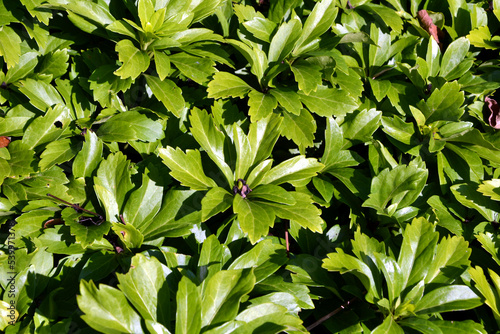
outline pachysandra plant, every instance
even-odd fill
[[[494,333],[500,330],[500,235],[498,231],[500,190],[499,41],[500,1],[303,0],[0,0],[0,332],[9,334],[29,332],[176,333],[346,333]]]
[[[219,128],[212,117],[206,111],[195,108],[190,113],[191,133],[202,149],[220,170],[220,173],[212,173],[211,177],[206,175],[203,169],[201,153],[198,149],[185,151],[168,147],[159,149],[159,155],[171,170],[171,175],[185,186],[198,191],[208,191],[202,201],[202,220],[205,221],[211,217],[232,207],[233,211],[237,216],[239,224],[243,232],[248,234],[250,241],[254,243],[267,234],[277,217],[293,221],[314,231],[321,232],[324,222],[319,216],[320,212],[314,205],[311,198],[305,194],[294,191],[288,191],[282,185],[286,183],[293,185],[307,183],[324,166],[316,160],[299,155],[273,166],[273,160],[268,158],[279,136],[282,119],[274,114],[250,124],[247,135],[236,122],[231,128],[232,133],[226,134]],[[228,143],[236,155],[236,159],[232,161],[226,158],[224,150]]]

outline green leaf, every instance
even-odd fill
[[[158,172],[154,165],[150,164],[145,170],[142,176],[142,183],[140,188],[133,191],[130,195],[123,210],[123,216],[126,223],[136,227],[145,222],[149,222],[157,213],[160,209],[163,196],[163,187],[157,184],[158,180]]]
[[[463,233],[462,222],[456,218],[448,211],[448,207],[447,203],[442,200],[438,195],[434,195],[429,198],[427,202],[433,210],[438,220],[438,225],[439,225],[447,229],[453,233],[457,235],[461,235]]]
[[[435,89],[427,100],[428,101],[418,103],[418,106],[426,119],[426,125],[438,120],[458,121],[464,112],[463,108],[460,108],[464,101],[464,93],[460,91],[460,88],[458,82],[454,81],[445,83],[440,89]]]
[[[484,218],[491,222],[493,221],[497,221],[499,216],[498,204],[490,199],[484,196],[479,192],[477,190],[477,185],[471,184],[461,183],[463,184],[457,184],[450,187],[451,190],[456,199],[463,205],[469,208],[474,209],[480,213]]]
[[[302,109],[299,115],[296,115],[288,113],[283,113],[282,134],[287,138],[293,140],[296,145],[298,146],[301,153],[305,153],[305,148],[313,146],[314,136],[316,129],[316,123],[312,115],[306,109]]]
[[[233,202],[233,212],[238,215],[240,226],[243,232],[247,233],[251,243],[254,244],[262,237],[268,234],[269,228],[274,225],[275,215],[271,207],[266,203],[256,201],[252,201],[235,194]]]
[[[202,307],[200,291],[194,283],[187,277],[183,276],[179,283],[176,297],[177,309],[176,316],[175,333],[189,334],[194,333],[199,333],[202,325],[201,313]]]
[[[201,223],[201,209],[200,204],[202,194],[193,190],[183,190],[173,187],[165,194],[161,208],[157,215],[152,220],[142,222],[137,227],[144,236],[144,240],[154,240],[161,237],[170,237],[172,238],[191,234],[190,230],[197,224]]]
[[[341,126],[344,138],[346,138],[354,141],[356,140],[364,142],[368,142],[371,140],[373,133],[379,128],[382,112],[375,109],[371,109],[367,110],[366,109],[359,112],[355,112],[350,114],[346,116],[344,122]]]
[[[66,73],[68,66],[69,55],[66,49],[62,50],[57,50],[49,54],[44,57],[42,62],[37,69],[37,74],[51,75],[53,79],[63,76]]]
[[[25,132],[22,140],[24,144],[28,145],[29,148],[32,149],[46,143],[54,141],[58,139],[69,125],[71,121],[69,109],[61,105],[58,105],[53,108],[49,109],[43,117],[38,117],[30,123]]]
[[[249,98],[248,103],[249,108],[248,113],[251,118],[252,122],[256,122],[271,115],[277,106],[278,102],[274,96],[269,94],[264,94],[253,89],[248,95]]]
[[[17,33],[10,27],[2,25],[0,32],[0,54],[5,60],[7,64],[7,68],[10,69],[14,67],[19,61],[21,54],[21,40]]]
[[[120,92],[124,92],[129,89],[133,81],[133,78],[122,79],[114,74],[117,67],[116,65],[103,65],[94,70],[89,79],[90,84],[90,88],[92,91],[94,99],[100,103],[105,107],[113,107],[120,110],[119,105],[122,102],[117,102],[116,94]]]
[[[141,322],[141,318],[128,303],[127,300],[121,291],[107,285],[101,284],[99,291],[92,281],[88,282],[81,280],[80,285],[80,295],[77,296],[78,307],[84,313],[81,317],[87,324],[95,330],[112,334],[117,333],[142,333]]]
[[[392,169],[386,168],[375,177],[372,181],[369,199],[364,202],[363,206],[376,209],[378,214],[392,216],[397,209],[405,207],[412,204],[419,195],[425,185],[429,171],[423,165],[419,166],[417,163],[413,162],[408,165],[399,165]]]
[[[253,34],[253,36],[263,41],[267,42],[271,42],[271,36],[275,29],[277,25],[272,21],[268,19],[260,17],[255,17],[251,20],[247,21],[242,24],[249,32]]]
[[[394,116],[390,118],[386,116],[382,116],[381,122],[382,124],[382,129],[386,134],[399,141],[405,144],[410,145],[412,144],[412,138],[415,133],[415,129],[413,123],[407,123],[403,121],[400,117]]]
[[[158,121],[153,120],[135,110],[130,110],[128,111],[119,113],[106,120],[106,122],[97,130],[97,134],[101,140],[113,142],[124,142],[136,140],[139,140],[147,142],[153,142],[164,137],[164,129],[162,124]]]
[[[426,284],[433,283],[449,284],[456,280],[470,265],[469,257],[472,249],[468,248],[468,243],[462,237],[452,236],[454,237],[443,238],[439,244],[433,261],[430,265],[425,280]]]
[[[403,334],[404,330],[396,323],[391,315],[390,315],[386,317],[385,318],[382,324],[378,326],[372,331],[371,330],[371,334],[385,334],[383,333],[392,334]]]
[[[52,142],[47,145],[45,149],[40,156],[41,158],[39,165],[40,169],[43,171],[55,165],[68,161],[74,157],[78,153],[78,148],[72,140],[68,138],[59,140]]]
[[[447,286],[439,287],[424,295],[422,299],[415,304],[415,313],[420,314],[428,314],[438,312],[446,312],[471,309],[479,306],[483,304],[480,297],[476,295],[472,289],[467,286],[461,285],[449,285]]]
[[[122,63],[122,66],[117,70],[114,73],[124,79],[130,78],[135,79],[141,74],[147,70],[150,64],[150,59],[147,53],[138,49],[134,46],[133,42],[127,39],[123,39],[116,44],[115,48],[118,53],[119,59]]]
[[[35,52],[26,52],[21,55],[19,59],[18,63],[7,71],[5,78],[5,83],[13,83],[19,80],[24,78],[31,73],[38,63],[38,54]]]
[[[202,328],[212,324],[217,324],[234,319],[238,313],[240,303],[242,298],[252,290],[256,280],[252,269],[223,270],[217,273],[209,279],[203,287],[202,296],[201,312],[202,318]]]
[[[233,172],[225,161],[224,148],[224,144],[225,136],[216,126],[213,119],[205,110],[201,110],[197,108],[192,108],[190,118],[191,126],[190,131],[195,139],[222,171],[229,185],[233,184],[234,178]]]
[[[248,85],[245,81],[234,75],[227,72],[217,72],[213,77],[212,81],[209,82],[207,91],[208,93],[208,97],[218,99],[216,98],[237,97],[243,97],[252,90],[252,87]]]
[[[32,105],[44,112],[49,108],[57,104],[64,105],[64,101],[54,87],[42,81],[33,80],[33,79],[28,78],[20,82],[21,86],[20,85],[19,90],[29,98]]]
[[[482,193],[484,195],[489,197],[493,200],[500,201],[500,179],[494,179],[490,180],[484,181],[478,186],[478,192]]]
[[[253,163],[254,157],[248,137],[238,125],[235,122],[233,125],[233,138],[234,144],[236,151],[236,163],[234,175],[235,180],[245,179],[249,169]]]
[[[316,175],[324,166],[315,159],[311,158],[306,158],[302,155],[300,155],[285,161],[274,167],[266,173],[262,181],[263,184],[273,184],[277,185],[288,182],[292,184],[309,179]]]
[[[275,185],[269,184],[262,184],[253,189],[248,195],[248,199],[257,198],[262,199],[267,201],[290,205],[295,205],[296,201],[292,194],[281,187]]]
[[[442,58],[440,71],[439,75],[449,80],[456,78],[454,74],[457,69],[463,62],[466,55],[469,50],[470,44],[469,40],[465,37],[461,37],[452,42],[447,48]]]
[[[11,157],[8,161],[11,171],[11,176],[27,176],[31,173],[34,173],[37,167],[37,163],[35,159],[35,152],[32,150],[25,144],[20,141],[14,141],[9,145],[8,149]]]
[[[148,85],[151,89],[156,98],[163,103],[165,107],[177,117],[181,117],[181,114],[185,107],[185,101],[182,95],[182,91],[175,83],[168,79],[162,80],[154,76],[144,75],[146,79]]]
[[[224,189],[220,187],[215,187],[210,189],[204,197],[201,203],[202,205],[202,221],[206,221],[211,217],[219,213],[227,210],[232,205],[233,201],[233,195]]]
[[[186,53],[177,53],[169,56],[170,61],[177,67],[182,74],[196,82],[201,85],[206,85],[215,72],[215,67],[214,69],[215,62],[208,58],[203,58],[190,55]]]
[[[279,217],[283,219],[287,219],[295,222],[301,226],[309,229],[314,232],[322,233],[324,224],[325,224],[321,216],[321,210],[316,207],[313,203],[313,200],[306,194],[295,192],[289,192],[295,198],[295,205],[285,205],[271,202],[267,205],[273,208],[274,213]]]
[[[274,96],[279,103],[286,111],[295,115],[299,115],[301,111],[302,107],[301,100],[299,96],[295,91],[283,88],[278,88],[270,90],[270,94]]]
[[[164,81],[165,79],[169,74],[171,69],[170,58],[170,57],[163,52],[161,51],[155,50],[154,53],[154,58],[156,70],[161,81]]]
[[[261,282],[279,269],[282,265],[288,261],[286,254],[286,250],[284,246],[279,244],[275,244],[270,240],[263,240],[258,243],[249,251],[236,258],[231,264],[228,269],[230,270],[239,269],[254,268],[253,272],[257,283]]]
[[[76,156],[73,165],[73,173],[75,177],[91,177],[94,171],[99,164],[102,158],[103,146],[103,142],[99,139],[95,133],[91,131],[87,131],[85,135],[85,141],[81,150]]]
[[[321,67],[317,65],[311,64],[305,61],[292,63],[291,68],[300,91],[304,92],[304,94],[308,95],[312,92],[317,90],[318,86],[322,84],[322,78]]]
[[[297,19],[292,19],[285,23],[281,24],[276,33],[273,37],[270,44],[269,49],[268,58],[270,63],[278,63],[285,59],[294,47],[296,42],[299,38],[301,34],[302,30],[301,22]]]
[[[139,253],[133,257],[129,271],[125,274],[117,273],[118,287],[123,293],[139,313],[143,319],[157,321],[157,313],[159,308],[161,308],[160,304],[168,303],[168,299],[166,300],[162,299],[162,288],[166,283],[163,270],[162,265],[156,258],[152,257],[148,259],[144,255]]]
[[[102,206],[105,208],[106,214],[106,220],[110,222],[119,222],[119,215],[121,214],[125,198],[127,194],[133,187],[130,179],[131,175],[130,166],[130,161],[120,152],[111,154],[107,158],[107,159],[101,162],[94,178],[94,188]]]
[[[323,1],[317,2],[313,10],[307,17],[299,39],[293,51],[293,55],[298,56],[313,49],[309,46],[315,42],[319,44],[319,37],[331,27],[338,13],[338,8],[333,0],[321,0]]]
[[[137,10],[138,14],[141,24],[142,28],[146,30],[146,27],[154,13],[155,12],[155,8],[154,3],[152,0],[139,0],[137,4]]]
[[[270,116],[250,124],[250,128],[248,134],[251,150],[255,156],[253,160],[254,164],[260,163],[269,157],[281,133],[280,126],[283,119],[274,114]]]
[[[324,117],[336,116],[339,117],[343,116],[355,110],[358,106],[358,104],[354,98],[339,89],[331,88],[327,88],[321,85],[316,91],[306,95],[300,91],[298,92],[300,99],[310,111]]]
[[[21,105],[17,105],[17,106],[9,110],[6,115],[0,119],[0,136],[21,136],[24,134],[24,130],[27,123],[29,121],[36,115]]]
[[[185,154],[180,148],[175,149],[171,147],[159,148],[159,155],[171,171],[170,174],[185,186],[195,190],[206,190],[213,187],[218,186],[214,181],[205,175],[201,161],[201,153],[197,150],[187,150]]]

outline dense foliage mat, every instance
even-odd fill
[[[495,93],[500,86],[500,1],[470,0],[57,0],[0,0],[0,244],[0,331],[7,333],[303,333],[492,333],[500,330],[500,110]]]

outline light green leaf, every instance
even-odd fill
[[[21,54],[21,40],[17,33],[10,27],[3,24],[0,29],[0,56],[4,57],[7,64],[7,68],[10,69],[14,67],[19,61]]]
[[[336,116],[339,117],[344,116],[357,108],[358,104],[354,98],[339,89],[320,86],[316,91],[306,95],[300,91],[298,93],[302,102],[303,102],[310,111],[324,117]]]
[[[127,194],[133,187],[130,179],[131,175],[130,166],[130,161],[120,152],[111,154],[103,161],[101,163],[94,178],[94,188],[102,206],[106,209],[106,220],[110,222],[119,222],[119,215],[121,214],[125,198]]]
[[[265,18],[260,17],[256,17],[251,20],[244,22],[243,26],[257,38],[263,41],[267,42],[271,42],[271,36],[275,29],[277,25],[272,21]]]
[[[386,168],[372,180],[370,198],[364,202],[363,206],[376,209],[378,214],[392,216],[397,209],[411,205],[419,195],[425,185],[428,174],[428,170],[424,166],[420,166],[416,163],[410,163],[408,166],[404,165],[399,165],[392,169]]]
[[[482,193],[484,195],[489,197],[493,200],[500,201],[500,179],[494,179],[490,180],[484,181],[478,187],[478,192]]]
[[[324,166],[315,159],[311,158],[306,158],[302,155],[300,155],[285,161],[274,167],[266,173],[262,181],[263,184],[273,184],[277,185],[288,182],[292,184],[309,179],[316,175]]]
[[[321,216],[321,210],[316,207],[313,203],[313,201],[307,194],[296,192],[289,192],[289,194],[293,196],[295,200],[295,205],[284,205],[271,202],[267,204],[273,208],[275,215],[283,219],[287,219],[295,222],[301,226],[309,229],[314,232],[322,233],[325,224]]]
[[[252,290],[256,280],[252,269],[223,270],[217,273],[209,279],[203,287],[202,296],[201,312],[202,318],[202,328],[212,324],[217,324],[234,319],[238,313],[240,303],[242,298]]]
[[[175,327],[175,333],[188,334],[200,332],[202,324],[201,314],[202,305],[201,303],[202,299],[198,288],[187,276],[183,276],[179,283],[176,298],[177,307]]]
[[[483,304],[480,297],[476,295],[472,289],[464,285],[449,285],[447,286],[439,287],[424,295],[422,299],[415,304],[415,314],[428,314],[438,312],[446,312],[471,309],[479,306]]]
[[[42,62],[37,69],[37,74],[51,75],[53,79],[63,76],[67,71],[68,65],[69,55],[66,49],[61,50],[57,50],[49,54],[44,57]]]
[[[313,116],[306,109],[302,109],[299,115],[296,115],[288,113],[283,113],[283,122],[281,128],[282,134],[287,138],[293,140],[296,145],[298,146],[301,153],[304,154],[307,147],[313,146],[314,136],[316,129],[316,123]]]
[[[102,158],[103,146],[103,142],[99,139],[95,133],[91,131],[87,131],[85,135],[85,141],[81,150],[76,156],[73,165],[73,173],[75,177],[91,177],[94,171],[99,164]]]
[[[231,185],[234,181],[234,177],[233,172],[225,161],[224,150],[224,144],[225,136],[216,126],[213,119],[205,110],[201,110],[197,108],[192,108],[190,117],[191,127],[190,129],[192,134],[195,139],[222,171],[229,185]]]
[[[21,84],[19,90],[29,98],[32,105],[44,112],[49,108],[57,104],[65,105],[63,100],[57,91],[53,86],[42,81],[41,81],[28,78],[20,82]]]
[[[132,257],[132,262],[129,271],[125,274],[116,273],[119,284],[117,286],[139,313],[143,319],[157,321],[157,312],[161,303],[169,303],[168,299],[164,301],[161,291],[166,282],[162,265],[155,257],[147,258],[142,254],[139,253]],[[162,291],[168,291],[166,288]]]
[[[43,117],[38,117],[27,127],[22,140],[24,144],[28,145],[29,148],[32,149],[46,143],[54,141],[58,139],[69,125],[71,121],[70,113],[68,108],[61,105],[56,105],[53,109],[49,109]]]
[[[403,121],[400,117],[394,115],[392,118],[386,116],[382,116],[381,122],[382,124],[382,129],[386,134],[399,141],[407,145],[411,145],[411,139],[415,132],[414,123],[407,123]]]
[[[24,78],[31,73],[38,63],[38,54],[35,52],[26,52],[21,55],[17,64],[8,70],[5,79],[5,83],[12,83]]]
[[[155,50],[154,53],[154,58],[156,69],[157,72],[160,80],[164,82],[165,78],[169,75],[171,69],[170,58],[170,57],[163,52],[161,51]]]
[[[269,51],[268,55],[269,63],[278,63],[287,57],[294,47],[296,42],[299,38],[301,34],[302,30],[301,22],[297,19],[292,19],[286,23],[282,23],[275,35],[273,37],[270,44]]]
[[[151,89],[156,98],[163,103],[165,107],[177,117],[181,117],[181,114],[185,107],[185,102],[181,90],[175,83],[168,79],[162,80],[154,76],[145,75],[146,79],[148,85]]]
[[[45,149],[40,156],[41,158],[39,165],[41,172],[57,164],[60,164],[69,160],[73,158],[78,152],[77,145],[68,138],[60,140],[54,141],[48,144]]]
[[[252,90],[248,95],[249,98],[248,103],[249,108],[248,113],[251,118],[252,122],[256,122],[271,115],[276,107],[278,102],[275,97],[271,94],[264,94],[256,90]]]
[[[450,187],[451,190],[456,199],[463,205],[469,208],[474,209],[480,213],[484,218],[491,222],[499,220],[499,213],[498,204],[490,199],[484,196],[479,192],[477,190],[477,185],[471,184],[461,183],[463,184],[457,184]]]
[[[271,89],[270,92],[277,100],[282,107],[288,112],[297,115],[299,115],[302,108],[302,104],[299,95],[295,91],[288,89],[280,87],[280,88]]]
[[[230,270],[239,269],[254,268],[253,272],[257,283],[261,282],[279,269],[282,265],[288,261],[286,254],[286,248],[282,245],[273,243],[272,240],[263,240],[258,243],[249,251],[236,258],[231,264],[228,269]]]
[[[204,197],[201,202],[202,206],[202,221],[206,221],[211,217],[219,213],[227,210],[232,205],[233,201],[233,195],[226,190],[220,187],[215,187],[210,189]]]
[[[460,91],[459,85],[457,81],[447,82],[439,89],[434,90],[429,98],[425,102],[421,101],[418,106],[426,118],[426,125],[438,120],[458,121],[464,112],[463,108],[460,108],[464,101],[464,93]]]
[[[111,142],[124,142],[138,140],[149,142],[153,142],[164,137],[164,129],[161,122],[153,120],[135,110],[131,110],[119,113],[106,120],[97,131],[97,134],[101,140]]]
[[[319,43],[319,37],[331,27],[338,13],[338,8],[334,0],[323,0],[316,3],[314,8],[310,14],[307,17],[299,39],[293,51],[293,55],[296,56],[300,55],[311,50],[310,44]]]
[[[209,98],[214,98],[239,97],[243,97],[252,90],[252,87],[248,85],[245,81],[234,75],[226,72],[216,72],[212,80],[208,85],[208,89],[207,90]]]
[[[233,212],[238,215],[240,226],[243,232],[247,233],[251,243],[254,244],[262,237],[268,234],[269,228],[274,225],[275,217],[274,211],[272,209],[267,203],[255,201],[251,201],[236,194],[233,201]]]
[[[449,80],[454,79],[454,73],[463,61],[469,50],[470,44],[469,40],[465,37],[461,37],[452,42],[447,48],[442,58],[440,71],[439,75]]]
[[[115,48],[118,53],[119,59],[123,64],[119,69],[114,72],[117,75],[124,79],[130,78],[135,79],[141,74],[147,70],[150,64],[150,59],[147,53],[136,48],[132,41],[127,39],[123,39],[116,44]]]
[[[254,153],[252,152],[248,137],[238,125],[237,123],[233,123],[233,138],[234,144],[236,151],[236,163],[234,175],[235,180],[241,179],[245,179],[249,169],[253,163],[254,157]]]
[[[372,331],[371,330],[371,334],[404,334],[404,330],[396,323],[391,315],[387,315],[389,316],[386,316],[382,324],[378,326]]]
[[[215,67],[214,69],[215,62],[208,58],[203,58],[190,55],[186,53],[177,53],[169,56],[170,60],[179,70],[182,74],[196,82],[201,85],[206,85],[215,72]]]
[[[218,186],[213,180],[205,175],[201,161],[201,153],[197,150],[187,150],[185,154],[180,148],[175,149],[169,146],[166,148],[159,148],[159,155],[171,171],[170,174],[185,186],[195,190],[206,190],[213,187]]]
[[[105,332],[110,334],[129,333],[143,333],[141,326],[141,317],[134,311],[121,291],[107,285],[101,284],[99,291],[92,281],[88,282],[80,280],[80,293],[77,297],[78,306],[84,314],[81,317],[89,326],[98,331]]]
[[[138,14],[141,24],[142,28],[146,30],[146,27],[154,13],[155,12],[155,8],[154,3],[152,0],[139,0],[137,4],[137,10]]]
[[[322,84],[322,78],[321,67],[317,65],[311,64],[305,61],[300,62],[295,62],[291,65],[291,69],[294,74],[295,80],[298,84],[299,90],[308,95],[312,92],[317,90],[318,86]]]
[[[262,184],[253,189],[247,196],[250,199],[257,198],[281,204],[294,205],[296,201],[292,194],[281,187],[275,185],[269,184]]]
[[[151,163],[145,170],[142,176],[142,183],[140,188],[133,191],[130,195],[123,210],[123,216],[126,223],[137,227],[151,220],[157,213],[160,209],[163,196],[163,188],[153,179],[158,177],[158,172],[154,166]]]
[[[344,122],[341,126],[344,138],[349,139],[355,141],[369,142],[371,139],[373,134],[378,128],[380,124],[382,113],[381,111],[374,109],[365,110],[367,109],[361,111],[352,113],[345,117]]]
[[[251,147],[251,151],[255,155],[254,160],[254,164],[260,163],[269,157],[281,133],[280,126],[283,119],[274,114],[259,121],[251,123],[248,135],[248,137]]]
[[[149,222],[144,222],[138,227],[144,236],[144,240],[154,240],[161,237],[169,237],[173,238],[191,234],[191,230],[195,224],[201,223],[201,209],[200,204],[202,195],[198,192],[193,190],[183,190],[173,187],[165,194],[161,209],[155,217]]]

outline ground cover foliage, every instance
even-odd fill
[[[7,333],[362,333],[490,333],[500,331],[500,260],[498,224],[500,208],[500,115],[495,93],[500,86],[499,52],[500,1],[432,0],[307,0],[187,0],[0,0],[0,187],[0,223],[0,331]]]

